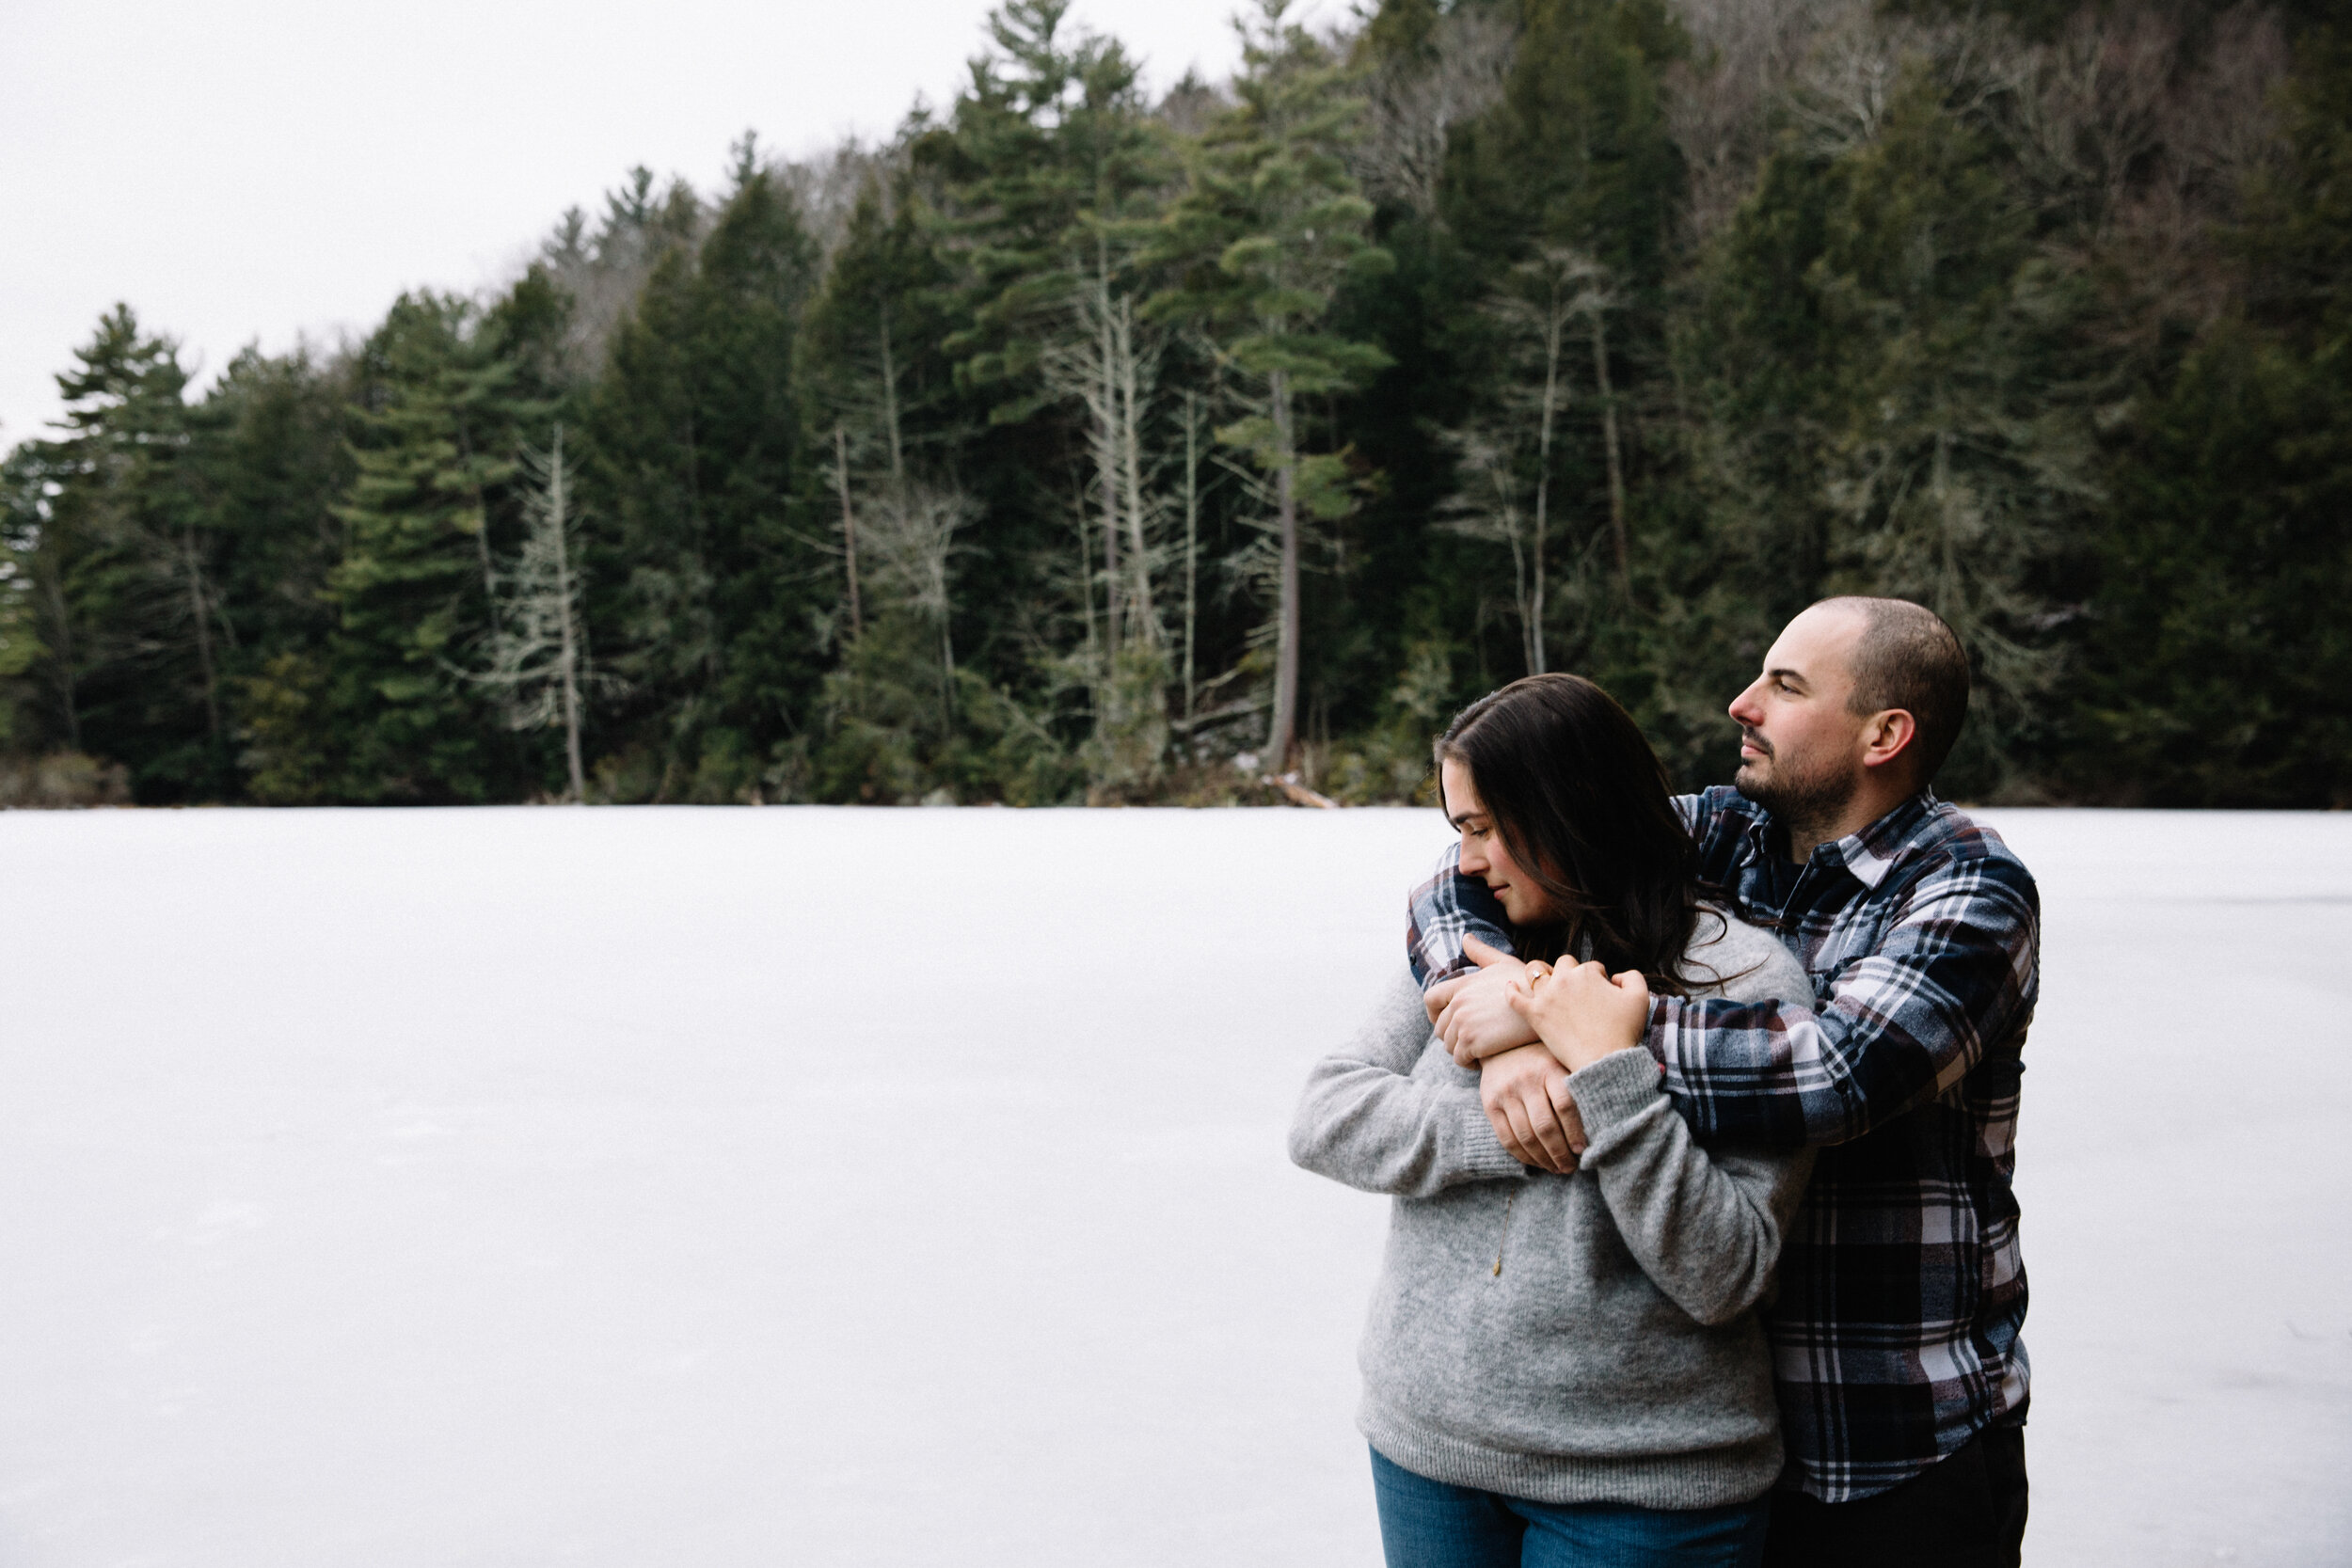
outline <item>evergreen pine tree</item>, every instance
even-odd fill
[[[691,197],[675,195],[664,226],[672,241],[617,332],[590,420],[600,485],[603,563],[619,597],[614,664],[631,682],[639,739],[653,766],[650,795],[728,800],[759,788],[777,747],[809,719],[819,675],[806,617],[817,562],[787,523],[799,478],[801,435],[794,365],[797,333],[816,259],[793,198],[761,166],[748,136],[739,147],[732,191],[698,245]]]
[[[324,674],[341,743],[333,795],[358,800],[472,801],[506,796],[517,763],[483,702],[454,673],[468,651],[490,627],[492,613],[491,523],[494,493],[513,480],[520,425],[542,411],[512,397],[514,364],[488,353],[471,306],[451,297],[417,293],[401,297],[364,352],[352,486],[337,512],[346,534],[326,589],[339,615]]]
[[[2352,805],[2352,641],[2340,610],[2352,584],[2352,31],[2328,24],[2306,32],[2284,97],[2283,157],[2256,172],[2238,242],[2250,274],[2246,307],[2215,320],[2150,397],[2112,455],[2113,504],[2100,540],[2102,571],[2073,772],[2075,782],[2119,800],[2159,805],[2333,806]]]
[[[239,355],[199,399],[168,338],[111,310],[67,371],[64,427],[0,463],[0,802],[109,798],[273,801],[803,798],[887,800],[1248,798],[1221,758],[1257,726],[1312,787],[1368,800],[1414,791],[1443,712],[1531,667],[1581,669],[1625,701],[1686,785],[1726,775],[1723,707],[1789,613],[1826,591],[1899,593],[1942,609],[1979,657],[1981,700],[1944,783],[1964,794],[2268,806],[2343,803],[2352,649],[2328,610],[2352,586],[2347,292],[2352,51],[2318,8],[1724,7],[1650,0],[1383,0],[1373,16],[1311,38],[1279,0],[1252,7],[1241,77],[1142,102],[1131,58],[1054,0],[1008,0],[953,105],[809,165],[762,161],[747,138],[711,201],[636,169],[596,217],[570,213],[520,278],[493,299],[407,295],[356,350]],[[510,579],[533,535],[519,447],[559,422],[582,462],[586,606],[600,660],[633,674],[566,746],[508,731],[499,691],[461,673],[538,635]]]
[[[168,800],[216,794],[230,786],[232,757],[223,666],[227,630],[217,570],[218,540],[203,507],[191,453],[190,411],[183,398],[188,378],[171,341],[146,333],[127,306],[119,306],[106,315],[58,386],[67,408],[64,437],[50,447],[54,486],[35,565],[53,704],[66,744],[127,765],[140,799]]]
[[[328,798],[338,784],[329,754],[342,743],[326,701],[326,651],[339,618],[328,582],[342,554],[345,532],[334,511],[352,480],[350,362],[319,362],[307,348],[275,358],[249,349],[237,356],[192,416],[200,501],[220,547],[218,577],[224,628],[227,705],[236,753],[236,792],[270,803],[299,803]]]
[[[1327,330],[1325,322],[1342,281],[1387,269],[1392,259],[1366,237],[1373,207],[1359,195],[1345,158],[1361,107],[1343,63],[1289,16],[1290,0],[1259,0],[1256,16],[1243,23],[1244,69],[1233,84],[1238,103],[1204,133],[1192,164],[1189,188],[1169,211],[1157,255],[1182,271],[1178,283],[1153,301],[1155,314],[1201,320],[1255,395],[1248,416],[1219,430],[1219,439],[1245,451],[1269,482],[1274,546],[1275,654],[1266,752],[1276,768],[1288,767],[1298,739],[1301,515],[1336,516],[1347,510],[1344,461],[1337,453],[1309,453],[1301,426],[1305,402],[1347,388],[1390,361],[1381,347]]]
[[[1136,261],[1176,172],[1165,135],[1144,112],[1136,65],[1114,40],[1064,26],[1068,0],[1010,0],[987,24],[997,52],[974,62],[972,82],[929,161],[946,177],[940,233],[964,273],[961,304],[969,322],[946,341],[962,384],[989,402],[992,426],[1032,425],[1033,462],[1052,471],[1068,465],[1085,475],[1070,503],[1086,562],[1073,594],[1086,634],[1068,661],[1089,690],[1097,784],[1148,788],[1166,752],[1168,663],[1154,573],[1162,556],[1147,442],[1159,357],[1154,329],[1137,318],[1144,284]]]
[[[48,652],[41,640],[39,565],[43,527],[49,514],[50,459],[44,443],[25,442],[11,450],[0,463],[0,756],[36,752],[48,736],[37,674]]]

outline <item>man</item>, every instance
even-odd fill
[[[2016,1565],[2027,1505],[2023,1444],[2029,1369],[2019,1334],[2027,1303],[2011,1180],[2022,1048],[2038,992],[2039,894],[2026,869],[1997,837],[1929,791],[1966,716],[1965,652],[1942,619],[1906,601],[1839,597],[1816,604],[1790,623],[1729,711],[1742,732],[1736,785],[1678,800],[1699,847],[1700,881],[1749,921],[1774,927],[1814,978],[1814,1009],[1660,996],[1651,1003],[1645,1039],[1678,1108],[1703,1139],[1772,1147],[1820,1146],[1813,1184],[1785,1243],[1777,1303],[1769,1316],[1789,1464],[1774,1503],[1770,1564]],[[1508,1002],[1506,982],[1526,972],[1506,956],[1463,950],[1478,939],[1507,947],[1509,927],[1483,884],[1447,871],[1416,894],[1411,944],[1447,1042],[1464,1062],[1516,1053],[1513,1072],[1489,1072],[1488,1110],[1506,1147],[1527,1163],[1553,1167],[1582,1141],[1571,1094]],[[1513,1134],[1492,1085],[1498,1081],[1533,1136]],[[1546,984],[1610,985],[1594,972],[1564,970]]]

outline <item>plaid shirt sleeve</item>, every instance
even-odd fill
[[[1414,979],[1423,989],[1474,968],[1464,953],[1464,937],[1471,935],[1514,957],[1519,950],[1517,936],[1502,906],[1477,879],[1463,876],[1458,872],[1459,842],[1450,845],[1439,858],[1435,875],[1409,894],[1406,955]],[[1698,823],[1703,809],[1700,796],[1675,797],[1673,803],[1687,828]]]
[[[1815,1009],[1667,997],[1654,1002],[1648,1042],[1663,1066],[1666,1087],[1701,1135],[1743,1139],[1776,1148],[1844,1143],[1948,1091],[1981,1059],[1987,1044],[2021,1035],[2036,998],[2039,895],[2023,865],[2008,855],[1958,857],[1946,854],[1911,876],[1891,902],[1876,940],[1854,943],[1851,952],[1820,951],[1812,966],[1820,1003]]]
[[[1409,897],[1406,954],[1415,980],[1423,990],[1474,967],[1464,952],[1464,939],[1470,934],[1507,953],[1517,954],[1518,947],[1504,911],[1481,881],[1458,873],[1459,846],[1455,843],[1441,855],[1434,876],[1414,889]]]

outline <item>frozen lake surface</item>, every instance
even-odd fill
[[[1352,1362],[1386,1207],[1291,1168],[1282,1134],[1306,1064],[1344,1034],[1400,950],[1402,897],[1443,843],[1435,813],[547,810],[0,815],[8,985],[0,1037],[0,1568],[452,1568],[523,1564],[1374,1564],[1378,1555]],[[2352,1551],[2352,816],[1988,813],[2041,877],[2046,908],[2044,1003],[2029,1046],[2020,1156],[2034,1378],[2031,1565],[2343,1564]]]

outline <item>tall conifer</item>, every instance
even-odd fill
[[[1291,0],[1259,0],[1256,14],[1241,24],[1245,64],[1233,86],[1238,103],[1209,126],[1195,153],[1188,190],[1168,213],[1157,255],[1180,270],[1180,280],[1152,303],[1157,314],[1200,320],[1216,338],[1232,367],[1256,390],[1251,413],[1218,432],[1220,439],[1246,451],[1270,483],[1275,545],[1275,659],[1266,749],[1274,767],[1287,767],[1298,737],[1299,642],[1302,635],[1300,514],[1335,516],[1346,511],[1343,461],[1334,453],[1311,454],[1302,423],[1305,402],[1347,388],[1391,361],[1380,346],[1329,330],[1326,322],[1342,281],[1384,271],[1392,261],[1366,234],[1374,209],[1359,193],[1345,159],[1362,106],[1343,62],[1290,17]]]
[[[489,625],[488,486],[508,477],[512,459],[500,455],[495,413],[505,371],[476,352],[471,308],[453,297],[405,294],[367,346],[352,489],[335,513],[344,526],[343,548],[327,588],[340,618],[328,658],[331,691],[344,745],[335,795],[363,800],[477,800],[490,796],[499,768],[485,737],[487,712],[453,675],[454,663]]]
[[[811,566],[787,521],[803,457],[794,364],[798,327],[817,259],[793,197],[760,164],[749,137],[739,146],[731,190],[704,236],[689,194],[675,194],[663,225],[671,239],[630,314],[618,328],[590,422],[602,489],[602,562],[619,598],[617,663],[632,684],[640,740],[654,762],[654,795],[728,800],[758,788],[773,748],[807,719],[818,678],[803,610]]]

